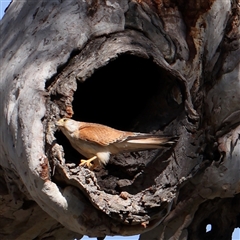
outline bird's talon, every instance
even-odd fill
[[[94,168],[93,163],[92,165],[91,161],[87,160],[81,160],[81,163],[79,165],[84,167],[88,166],[86,167],[90,169],[90,170]]]
[[[87,160],[81,160],[81,163],[78,165],[86,167],[84,166],[86,166],[91,170],[93,170],[95,168],[94,164],[90,163],[92,162],[96,159],[98,158],[95,156],[93,156],[93,157]]]

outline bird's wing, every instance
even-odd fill
[[[112,143],[118,142],[119,141],[123,141],[129,136],[133,133],[129,132],[126,132],[114,129],[110,127],[104,125],[92,123],[85,123],[81,122],[81,125],[78,130],[75,134],[76,137],[82,140],[93,142],[99,144],[103,146],[107,146]]]

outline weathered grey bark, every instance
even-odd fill
[[[75,0],[61,1],[54,0],[40,1],[13,1],[1,23],[1,54],[0,137],[1,222],[0,239],[27,239],[51,237],[58,239],[60,235],[66,239],[79,238],[83,235],[93,236],[142,234],[140,239],[229,239],[234,228],[239,226],[240,158],[240,140],[239,27],[239,1],[170,1],[139,0],[135,1],[96,0],[88,1]],[[55,121],[64,116],[71,117],[77,120],[97,122],[121,129],[179,135],[179,140],[176,146],[165,151],[149,151],[113,156],[105,169],[93,172],[78,166],[80,157],[56,128]],[[212,231],[206,233],[205,226],[212,223]],[[228,220],[219,222],[219,216]]]

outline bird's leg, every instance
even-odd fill
[[[97,156],[95,156],[87,160],[81,160],[81,163],[78,165],[82,166],[86,166],[91,170],[95,169],[94,168],[93,164],[91,162],[95,160],[96,158],[97,160]]]

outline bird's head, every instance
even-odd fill
[[[75,131],[79,128],[79,122],[76,121],[68,118],[63,118],[59,120],[56,124],[60,129],[64,131],[64,130],[69,132],[70,133],[74,132]]]

